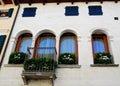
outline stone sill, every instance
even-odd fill
[[[57,68],[80,68],[81,66],[82,65],[73,64],[69,65],[65,64],[58,64]]]
[[[23,64],[4,64],[4,67],[23,67]]]
[[[120,65],[118,64],[92,64],[89,66],[94,67],[118,67]]]

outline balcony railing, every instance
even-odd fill
[[[44,79],[42,78],[47,79],[52,79],[52,80],[56,78],[55,71],[55,69],[57,65],[56,59],[56,55],[57,55],[55,47],[42,47],[40,48],[28,48],[28,53],[27,51],[26,59],[24,63],[24,69],[22,73],[22,77],[25,84],[27,84],[29,79]]]

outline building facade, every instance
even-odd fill
[[[6,48],[6,46],[8,42],[9,37],[12,30],[12,29],[15,19],[18,8],[18,6],[16,6],[12,3],[6,3],[6,0],[5,2],[1,0],[0,3],[1,4],[0,7],[0,65],[2,63],[2,59],[3,59]]]
[[[120,25],[120,1],[115,1],[87,2],[89,1],[83,2],[75,2],[73,1],[69,2],[59,1],[55,3],[47,3],[50,2],[55,2],[53,1],[45,1],[38,3],[37,0],[33,2],[31,0],[27,3],[20,1],[19,2],[16,0],[15,2],[16,6],[11,6],[12,8],[15,7],[17,11],[17,6],[19,6],[18,13],[14,25],[11,35],[4,58],[0,73],[0,86],[58,86],[102,86],[120,86],[120,70],[119,66],[120,62],[119,56],[120,58],[119,50],[120,52],[120,36],[119,31]],[[54,75],[48,75],[49,71],[34,71],[35,70],[25,72],[25,64],[16,64],[10,63],[10,58],[11,52],[20,52],[27,53],[28,58],[37,58],[42,56],[52,58],[50,57],[55,57],[58,65],[55,72],[54,70]],[[96,59],[96,54],[102,61]],[[1,25],[0,25],[2,29],[7,28]],[[34,67],[32,62],[31,69]],[[50,54],[54,52],[54,56]],[[8,20],[6,22],[12,22]],[[5,20],[0,20],[2,22]],[[74,54],[72,58],[70,57]],[[63,53],[63,57],[61,56]],[[62,57],[63,59],[59,59]]]

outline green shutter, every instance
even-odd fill
[[[0,38],[0,53],[2,51],[2,47],[3,47],[6,36],[7,35],[1,35]]]

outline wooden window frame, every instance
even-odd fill
[[[15,51],[19,51],[20,46],[23,38],[26,37],[32,37],[32,34],[28,33],[25,33],[21,35],[18,37],[17,43],[15,49]]]
[[[78,64],[78,45],[77,36],[75,34],[71,33],[67,32],[69,33],[65,33],[60,37],[59,48],[59,56],[60,54],[60,49],[61,45],[60,47],[62,41],[62,37],[71,36],[73,36],[75,41],[75,52],[76,60],[76,64]]]
[[[50,33],[44,33],[40,35],[39,35],[36,40],[35,43],[35,45],[33,57],[36,58],[37,56],[37,51],[40,41],[41,37],[54,37],[54,42],[55,40],[54,48],[56,45],[56,39],[54,34]]]
[[[93,34],[92,37],[92,45],[93,57],[95,59],[94,46],[94,39],[97,38],[102,38],[105,46],[105,52],[108,53],[109,53],[109,49],[107,36],[104,34]]]

